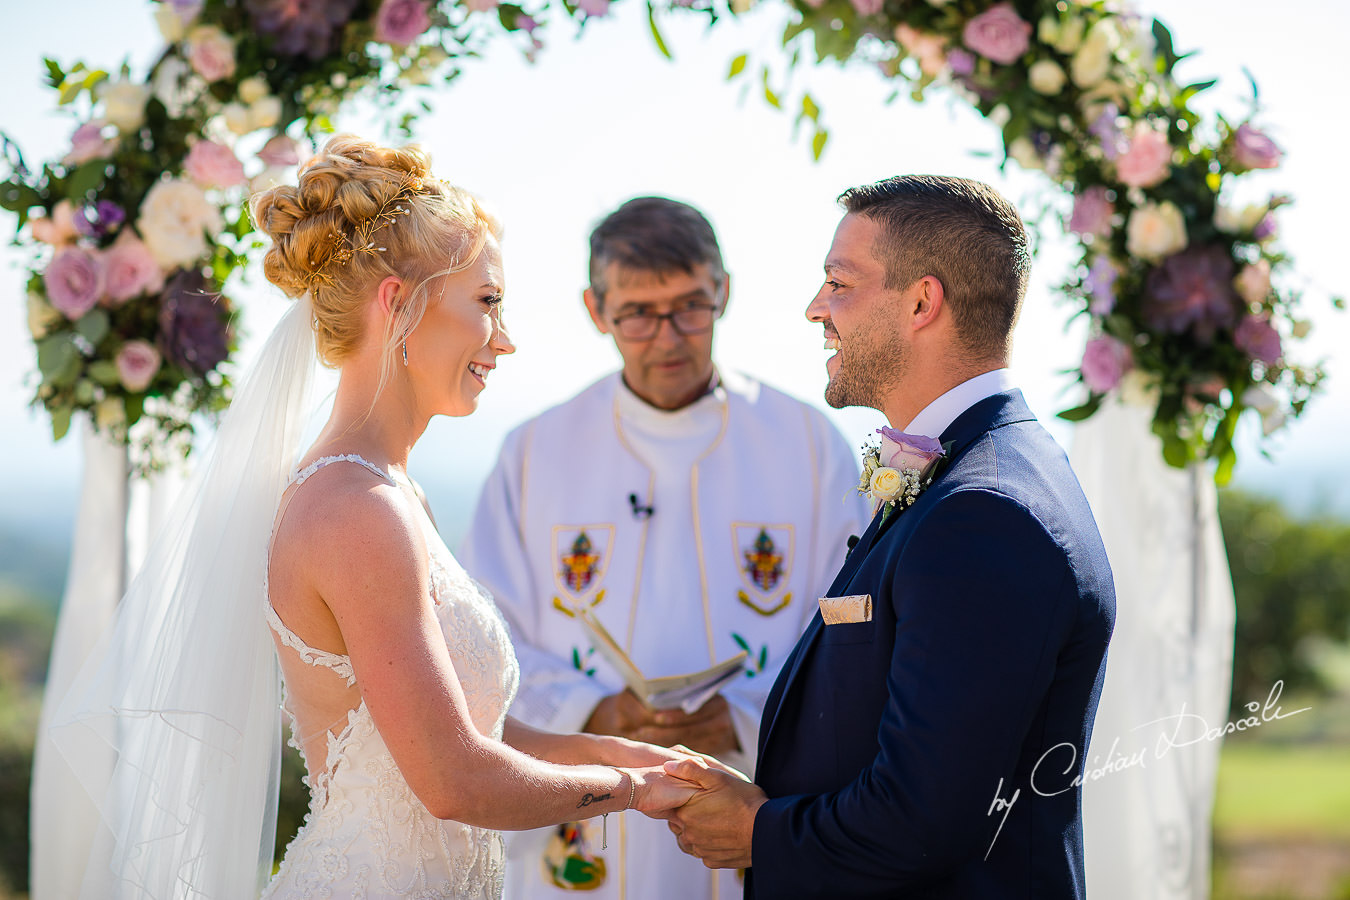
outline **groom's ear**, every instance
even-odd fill
[[[911,323],[915,330],[928,326],[937,320],[945,300],[944,290],[941,282],[935,276],[923,276],[915,284],[908,299],[912,302]]]

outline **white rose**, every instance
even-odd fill
[[[1058,34],[1052,42],[1052,46],[1059,52],[1065,54],[1071,54],[1078,50],[1082,43],[1086,27],[1085,20],[1081,17],[1074,17],[1060,24]]]
[[[1230,206],[1221,204],[1217,207],[1214,219],[1214,224],[1217,229],[1225,233],[1234,234],[1251,231],[1257,226],[1269,211],[1269,206],[1265,204],[1249,204],[1239,210]]]
[[[873,498],[884,502],[895,501],[905,486],[904,478],[898,470],[890,467],[879,467],[873,472],[870,484],[870,490]]]
[[[107,429],[117,427],[125,422],[125,407],[121,397],[107,397],[96,405],[94,409],[94,415],[96,426],[100,429]]]
[[[1066,81],[1066,76],[1062,68],[1054,60],[1044,59],[1033,64],[1028,71],[1028,77],[1029,83],[1033,90],[1040,94],[1048,96],[1057,95],[1062,89]]]
[[[204,233],[218,231],[224,226],[220,213],[198,186],[184,180],[168,179],[157,183],[151,188],[143,202],[137,228],[145,244],[161,267],[167,270],[194,264],[206,254],[207,246]]]
[[[105,107],[104,118],[123,134],[135,131],[143,123],[145,105],[151,94],[149,86],[136,84],[127,79],[119,79],[118,81],[106,83],[99,95]]]
[[[1071,76],[1075,84],[1081,88],[1089,88],[1104,80],[1109,73],[1114,57],[1114,52],[1119,43],[1119,36],[1111,19],[1103,19],[1093,26],[1086,36],[1082,44],[1075,53],[1071,62]]]
[[[1008,156],[1018,163],[1023,168],[1029,170],[1038,170],[1044,168],[1044,162],[1031,141],[1024,136],[1015,139],[1007,148]]]
[[[1157,376],[1137,368],[1132,368],[1123,375],[1118,385],[1118,396],[1121,404],[1151,409],[1156,408],[1160,395],[1159,380]]]
[[[186,26],[176,10],[172,5],[166,3],[162,4],[156,4],[153,13],[155,22],[166,44],[175,44],[182,40],[186,33]]]
[[[204,86],[201,80],[193,76],[187,63],[177,56],[167,55],[156,69],[151,87],[152,95],[162,103],[170,116],[179,118],[186,109],[199,95]]]
[[[224,105],[221,110],[225,125],[228,130],[237,135],[245,135],[252,131],[252,120],[249,107],[237,102],[232,102]]]
[[[280,120],[282,108],[281,99],[275,96],[265,96],[248,106],[248,115],[250,130],[266,129],[275,126]]]
[[[240,81],[238,88],[238,97],[242,103],[250,105],[265,97],[269,94],[267,81],[261,76],[254,76]]]
[[[1166,201],[1159,204],[1148,204],[1134,211],[1130,216],[1127,226],[1127,250],[1133,256],[1149,261],[1156,261],[1185,249],[1188,243],[1184,217],[1180,209],[1172,202]]]

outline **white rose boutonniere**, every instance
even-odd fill
[[[876,431],[881,437],[880,443],[864,445],[863,466],[858,492],[870,497],[874,503],[874,508],[882,511],[883,522],[893,511],[902,510],[913,504],[921,492],[930,484],[946,454],[945,448],[936,439],[921,435],[909,435],[884,426]]]

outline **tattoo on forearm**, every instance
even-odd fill
[[[582,798],[576,807],[579,809],[584,808],[595,803],[599,803],[604,801],[613,799],[613,793],[607,793],[600,796],[596,796],[588,792]]]

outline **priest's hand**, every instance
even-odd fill
[[[755,815],[767,798],[759,787],[711,767],[698,758],[665,763],[666,772],[698,786],[699,790],[682,806],[663,815],[683,852],[700,858],[707,868],[745,868],[751,866],[751,849]]]
[[[662,746],[683,745],[697,752],[715,756],[739,750],[729,703],[718,694],[693,714],[687,714],[678,709],[650,711],[629,689],[606,697],[598,703],[582,730],[588,733],[615,735]]]

